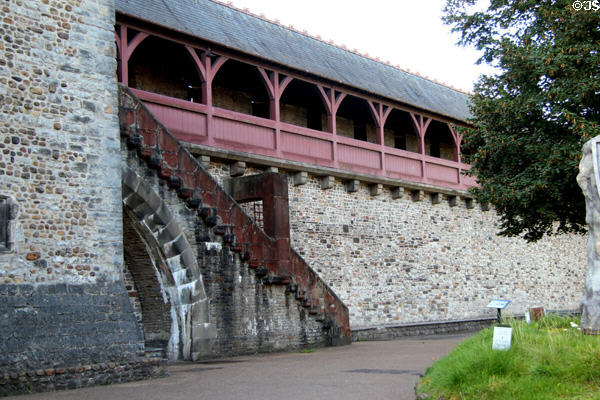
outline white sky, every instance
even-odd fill
[[[388,60],[393,64],[466,91],[472,91],[474,82],[482,71],[490,72],[490,68],[474,65],[478,56],[474,49],[455,46],[458,36],[450,33],[450,27],[443,24],[441,18],[445,0],[293,0],[231,0],[234,6],[247,9],[256,14],[263,14],[270,19],[277,19],[284,25],[292,25],[299,31],[305,30],[313,36],[319,35],[325,40],[331,39],[338,45],[345,44],[350,50],[355,48],[361,53],[367,53],[372,57],[378,57],[383,61]]]

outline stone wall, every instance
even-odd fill
[[[182,319],[191,321],[191,353],[195,358],[267,352],[326,345],[328,341],[328,330],[295,299],[295,293],[285,284],[271,284],[266,282],[247,261],[243,261],[240,252],[233,251],[233,243],[224,242],[224,236],[216,233],[216,227],[208,225],[199,215],[198,210],[190,207],[180,198],[175,190],[170,190],[168,180],[160,179],[155,171],[146,167],[145,162],[137,157],[136,153],[123,148],[124,162],[158,194],[179,226],[199,267],[199,277],[206,293],[207,321],[214,333],[209,338],[194,331],[194,312]],[[184,273],[189,280],[194,272],[189,266],[179,270],[171,267],[172,262],[168,261],[170,273],[161,272],[165,277],[158,282],[148,278],[158,272],[154,268],[161,268],[161,260],[148,261],[138,256],[131,259],[129,267],[139,293],[142,286],[154,292],[160,292],[165,300],[164,304],[173,303],[173,295],[176,291],[170,289],[169,274],[177,281],[177,276]],[[163,317],[166,313],[151,304],[140,294],[142,314],[141,323],[147,336],[155,322]],[[180,334],[181,326],[169,327],[169,334],[176,337]],[[132,213],[127,212],[127,219],[138,213],[135,208]],[[133,222],[126,222],[128,235],[135,235],[127,228]],[[126,242],[132,244],[136,241],[127,236]],[[169,359],[177,358],[177,354],[168,354]],[[132,273],[136,269],[146,274]]]
[[[464,200],[456,198],[454,206],[441,195],[438,200],[425,193],[418,202],[408,192],[398,199],[394,199],[386,187],[380,196],[371,196],[368,186],[361,182],[358,192],[347,193],[344,183],[336,178],[332,189],[322,190],[318,177],[309,175],[306,185],[293,186],[293,179],[289,178],[290,217],[292,245],[317,271],[349,308],[351,328],[439,321],[461,320],[495,316],[495,311],[485,307],[492,298],[505,298],[512,301],[505,312],[509,314],[522,314],[527,308],[538,305],[554,310],[576,310],[583,291],[585,267],[585,236],[561,235],[547,238],[537,243],[529,244],[518,238],[497,237],[498,217],[493,211],[483,211],[479,205],[469,209]],[[223,180],[229,173],[228,165],[211,160],[211,173]],[[259,169],[247,168],[246,174],[260,173]]]
[[[79,365],[108,362],[120,365],[137,362],[143,343],[121,279],[123,264],[121,209],[121,187],[114,31],[114,4],[111,0],[23,1],[3,1],[0,32],[0,198],[9,199],[15,217],[10,226],[12,245],[0,254],[0,377],[41,368],[75,368]],[[85,379],[81,384],[87,384],[94,379]]]
[[[169,342],[166,351],[169,359],[197,359],[208,356],[218,356],[293,349],[300,347],[348,343],[351,339],[346,308],[289,246],[289,239],[269,237],[249,219],[242,209],[166,129],[161,126],[127,88],[120,87],[123,178],[123,202],[126,208],[126,233],[127,253],[134,249],[130,225],[145,243],[151,263],[138,250],[128,266],[140,297],[143,332],[148,333],[146,323],[157,319],[145,313],[164,312],[154,307],[146,307],[140,288],[149,285],[161,292],[165,304],[169,301],[172,320]],[[144,278],[151,275],[149,269],[156,271],[157,283]],[[288,188],[284,177],[278,176],[279,187]],[[272,205],[271,197],[264,197],[267,203]],[[143,276],[135,270],[147,270]]]

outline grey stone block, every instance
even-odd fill
[[[458,202],[457,200],[457,196],[448,195],[447,198],[448,203],[450,207],[454,207],[457,206]]]
[[[357,192],[359,190],[360,186],[360,181],[358,180],[349,180],[344,183],[344,184],[346,191],[349,193]]]
[[[333,176],[323,176],[319,178],[320,188],[325,190],[333,188],[334,182],[335,181]]]
[[[410,192],[411,200],[414,202],[418,202],[423,200],[425,195],[424,191],[420,190],[413,190]]]
[[[242,161],[238,161],[230,165],[230,176],[232,177],[236,177],[244,175],[246,168],[246,163]]]
[[[208,169],[210,166],[210,156],[202,155],[196,158],[197,160],[204,169]]]
[[[378,196],[382,194],[383,192],[383,185],[381,184],[374,184],[369,186],[369,191],[371,196]]]
[[[441,201],[441,197],[440,193],[431,193],[430,195],[431,203],[432,205],[436,205],[440,203]]]
[[[172,219],[172,215],[167,205],[163,202],[160,207],[154,215],[153,220],[156,226],[166,226]]]
[[[132,192],[136,191],[140,182],[140,179],[138,175],[133,171],[129,168],[125,166],[122,169],[122,185],[128,187]]]
[[[138,186],[136,192],[145,202],[152,211],[152,212],[156,212],[159,208],[162,203],[162,199],[158,195],[147,183],[141,182]]]
[[[306,184],[308,176],[308,173],[304,171],[300,171],[293,174],[293,184],[294,186],[298,186]]]
[[[172,219],[166,226],[159,230],[156,234],[156,238],[160,245],[163,246],[173,241],[177,238],[182,234],[181,228],[175,219]]]
[[[190,245],[190,247],[184,250],[180,255],[180,262],[183,268],[197,268],[197,263],[195,255],[191,247]]]

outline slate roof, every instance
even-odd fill
[[[280,64],[410,105],[459,120],[467,120],[471,115],[468,108],[468,95],[427,79],[329,44],[279,25],[248,14],[225,5],[208,0],[116,0],[116,8],[117,12],[150,22]]]

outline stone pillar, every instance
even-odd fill
[[[598,190],[599,175],[597,150],[600,143],[600,135],[584,144],[582,159],[579,166],[579,173],[577,177],[577,181],[584,194],[586,202],[586,222],[588,226],[588,235],[587,255],[588,267],[585,280],[585,293],[582,299],[582,328],[585,333],[592,334],[600,334],[600,194]]]
[[[273,257],[277,267],[274,273],[288,276],[291,271],[290,254],[289,256],[290,242],[289,208],[287,175],[278,173],[269,172],[262,174],[226,179],[223,183],[224,188],[237,202],[243,202],[263,200],[263,216],[264,232],[274,240],[274,252]]]

